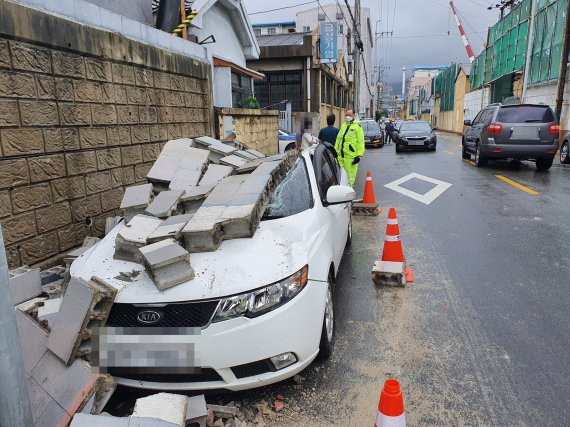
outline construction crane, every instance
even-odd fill
[[[471,63],[475,60],[475,56],[473,50],[464,30],[453,1],[449,2],[454,16],[463,42],[468,56]]]

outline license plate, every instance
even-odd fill
[[[539,140],[539,127],[530,127],[524,126],[526,127],[514,127],[512,131],[511,138],[509,139],[518,140],[531,139],[535,140]]]
[[[424,145],[424,141],[422,140],[408,140],[408,145],[418,146],[422,146]]]

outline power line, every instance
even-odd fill
[[[255,15],[260,14],[277,11],[287,9],[293,8],[314,3],[317,3],[317,0],[311,0],[313,1],[302,2],[304,3],[299,3],[294,5],[277,8],[261,11],[254,12],[252,13],[248,13],[248,15]]]

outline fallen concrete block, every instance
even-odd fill
[[[105,236],[108,234],[118,225],[122,218],[120,216],[116,216],[114,217],[110,217],[106,218],[105,229]]]
[[[388,286],[403,287],[407,284],[406,275],[406,262],[394,262],[378,260],[374,264],[372,270],[372,279],[375,284],[379,286]]]
[[[216,184],[211,184],[207,185],[202,185],[185,190],[185,194],[182,196],[181,200],[184,210],[185,214],[192,214],[196,212],[202,204],[205,199],[210,195]]]
[[[168,140],[161,152],[161,153],[172,157],[177,157],[184,156],[187,148],[194,147],[194,140],[190,138],[181,138],[173,140]]]
[[[166,239],[141,248],[140,249],[147,271],[153,280],[157,288],[163,290],[179,284],[194,278],[194,271],[191,266],[190,261],[190,254],[172,239]]]
[[[164,148],[147,175],[148,181],[156,184],[159,190],[167,188],[173,179],[178,168],[184,169],[187,171],[179,171],[180,174],[188,174],[192,175],[198,173],[198,180],[208,163],[209,151],[193,147],[187,144],[179,143],[176,140],[167,142]]]
[[[210,151],[209,160],[214,163],[219,163],[221,159],[231,155],[237,151],[236,148],[221,142],[215,142],[208,146],[208,150]]]
[[[95,276],[91,281],[87,282],[77,278],[72,278],[63,299],[48,339],[48,348],[66,364],[71,364],[76,357],[84,357],[88,359],[91,351],[91,331],[93,327],[104,325],[118,290]]]
[[[125,188],[125,193],[121,202],[120,208],[123,212],[124,217],[127,222],[131,220],[135,215],[143,213],[152,199],[152,194],[153,188],[152,184],[145,184]]]
[[[40,304],[49,299],[46,297],[37,297],[17,305],[15,308],[27,314],[32,318],[37,321],[38,319],[38,309]]]
[[[146,209],[145,213],[152,216],[161,218],[165,218],[171,215],[173,211],[176,211],[181,197],[184,193],[184,190],[171,190],[160,192]]]
[[[198,186],[213,186],[219,183],[220,181],[233,173],[233,167],[229,166],[210,164],[207,170],[202,177],[199,182]]]
[[[219,162],[220,164],[230,166],[234,168],[238,168],[243,165],[247,163],[247,160],[241,157],[231,154],[233,155],[226,156],[222,158],[220,158]]]
[[[75,414],[71,423],[69,427],[129,427],[130,417],[115,417],[111,416],[95,415],[82,413]]]
[[[15,306],[23,302],[39,296],[42,292],[40,270],[38,269],[31,269],[25,266],[9,271],[10,281],[10,285],[13,303]]]
[[[134,410],[131,418],[153,418],[163,420],[173,424],[177,426],[184,427],[186,423],[186,415],[188,400],[188,396],[166,393],[159,393],[146,397],[140,398],[136,400]]]
[[[177,167],[175,171],[171,181],[169,185],[169,190],[183,189],[196,186],[202,175],[202,170],[193,170],[182,167]]]
[[[213,144],[222,143],[221,141],[211,137],[207,136],[199,136],[201,137],[194,138],[194,145],[199,148],[208,149],[209,146]]]
[[[185,214],[179,215],[171,216],[163,221],[157,229],[150,234],[147,238],[147,243],[154,243],[158,241],[170,238],[178,240],[181,236],[181,232],[184,227],[191,218],[192,218],[193,214]]]
[[[190,397],[188,399],[186,414],[186,425],[197,425],[200,427],[206,427],[206,424],[208,416],[208,411],[204,395],[200,395],[196,396]]]
[[[232,154],[234,154],[247,160],[253,160],[259,158],[259,157],[247,151],[241,150],[237,150]]]
[[[42,325],[47,324],[47,328],[51,330],[51,325],[53,325],[59,311],[62,301],[62,297],[58,297],[60,298],[48,299],[38,306],[38,314],[37,316],[38,320]]]
[[[266,157],[265,154],[262,153],[256,150],[252,149],[246,149],[245,151],[255,156],[256,157],[261,158]]]
[[[20,337],[20,341],[22,348],[22,352],[24,365],[26,373],[31,373],[45,352],[47,348],[48,332],[42,327],[30,316],[26,313],[16,308],[16,316],[18,331]]]
[[[64,364],[50,351],[45,352],[33,370],[28,380],[30,398],[34,414],[35,424],[41,426],[67,425],[75,413],[82,410],[93,399],[91,413],[100,413],[103,408],[116,388],[116,383],[110,376],[93,373],[90,365],[82,360],[77,360],[69,367]]]
[[[122,229],[118,233],[115,239],[115,248],[114,259],[128,261],[138,263],[142,263],[141,255],[138,249],[146,245],[148,236],[154,232],[161,224],[162,221],[158,218],[144,215],[137,215]]]

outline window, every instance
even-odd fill
[[[481,110],[476,116],[472,122],[472,125],[476,125],[480,123],[484,110]]]
[[[261,29],[257,28],[253,30],[255,31],[254,32],[255,36],[259,36],[263,33],[261,33]]]
[[[332,186],[338,184],[336,170],[333,165],[330,159],[327,151],[325,150],[322,154],[321,176],[320,189],[323,200],[324,198],[325,200],[328,189]]]
[[[248,97],[253,96],[252,88],[251,83],[251,77],[232,72],[231,76],[232,94],[232,105],[235,109],[241,107],[243,103]]]
[[[264,80],[256,80],[254,83],[256,97],[262,107],[276,104],[284,100],[289,100],[292,104],[292,111],[298,112],[303,110],[302,83],[302,71],[285,71],[283,72],[275,71],[273,72],[264,72],[265,76]]]
[[[271,35],[275,35],[276,33],[276,28],[272,27],[268,28],[268,34]]]
[[[283,180],[275,189],[272,194],[268,205],[263,215],[262,219],[267,220],[281,218],[297,214],[311,208],[313,204],[312,194],[309,182],[307,168],[304,159],[300,158],[290,171],[287,174]]]
[[[514,106],[512,107],[501,107],[497,116],[497,121],[503,123],[524,123],[537,122],[544,123],[555,122],[552,110],[546,106]]]
[[[338,28],[339,34],[343,34],[343,24],[339,24]]]
[[[303,26],[303,32],[310,32],[311,30],[310,26]]]

